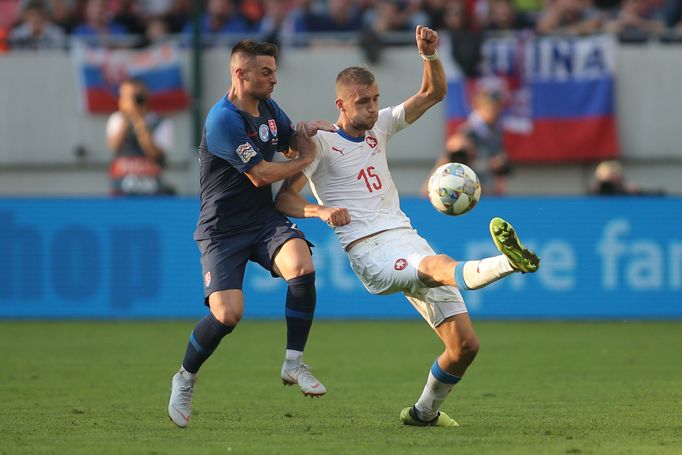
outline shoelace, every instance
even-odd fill
[[[310,372],[311,368],[310,366],[302,362],[291,370],[297,375],[298,381],[302,378],[312,381],[317,382]]]
[[[193,391],[193,387],[191,386],[182,386],[178,388],[180,392],[178,401],[183,405],[186,405],[191,403],[191,399]]]

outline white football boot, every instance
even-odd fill
[[[197,376],[182,369],[172,377],[172,387],[170,399],[168,407],[168,414],[171,420],[179,427],[184,428],[188,425],[191,415],[191,404],[193,391]]]
[[[327,392],[325,386],[316,379],[310,372],[310,367],[299,360],[285,360],[281,370],[281,378],[284,385],[289,385],[298,384],[304,395],[314,397],[323,395]]]

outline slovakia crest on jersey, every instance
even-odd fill
[[[242,144],[237,147],[236,152],[239,157],[242,161],[242,162],[247,163],[252,157],[256,156],[256,152],[250,143],[246,142],[247,143]]]
[[[376,138],[371,136],[367,136],[366,139],[367,144],[372,148],[372,149],[376,147],[378,142]]]
[[[261,141],[266,142],[268,142],[267,141],[269,137],[268,127],[264,124],[259,125],[259,130],[258,130]]]
[[[275,137],[277,137],[278,132],[277,129],[276,121],[274,119],[270,119],[268,120],[268,124],[271,134]]]

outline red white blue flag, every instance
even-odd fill
[[[79,87],[83,107],[87,112],[105,114],[118,110],[118,88],[120,83],[127,78],[139,79],[147,86],[150,108],[155,111],[165,112],[184,109],[188,104],[188,96],[183,84],[181,67],[176,48],[168,43],[142,50],[113,50],[101,48],[92,48],[74,44],[72,52],[78,75]]]
[[[522,35],[512,37],[490,38],[485,41],[483,49],[482,77],[478,79],[466,79],[453,61],[445,59],[448,87],[446,103],[447,130],[449,135],[466,119],[471,110],[471,97],[478,84],[494,83],[502,86],[506,105],[503,120],[504,141],[507,153],[514,161],[537,162],[568,161],[590,161],[614,157],[618,152],[617,130],[614,101],[615,42],[609,35],[580,38],[560,37],[535,37]],[[440,54],[450,54],[446,48]]]

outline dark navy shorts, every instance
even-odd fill
[[[238,234],[226,237],[201,240],[197,241],[201,256],[202,275],[204,279],[204,286],[205,304],[210,294],[217,291],[232,289],[242,289],[245,268],[248,261],[256,262],[271,273],[273,277],[279,277],[272,270],[272,266],[274,255],[283,244],[290,239],[297,238],[305,240],[311,248],[314,246],[296,226],[283,216],[253,228],[242,231]]]

